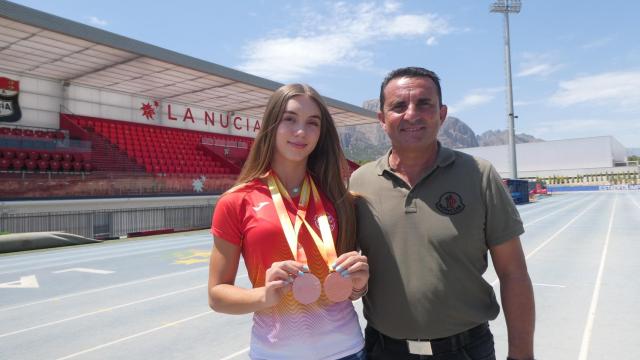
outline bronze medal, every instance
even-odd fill
[[[296,277],[294,281],[292,289],[294,298],[300,303],[306,305],[310,304],[314,302],[320,297],[321,291],[321,284],[319,279],[314,275],[310,273],[305,273],[304,275]]]
[[[324,287],[325,293],[328,299],[333,302],[339,302],[347,300],[351,294],[352,290],[352,283],[351,279],[342,276],[336,272],[331,272],[325,279],[324,283]]]

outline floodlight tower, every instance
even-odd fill
[[[509,154],[511,169],[511,177],[516,180],[517,177],[517,168],[516,155],[515,140],[514,119],[517,117],[514,115],[511,70],[510,47],[509,24],[509,13],[519,13],[521,9],[521,0],[496,0],[491,6],[490,11],[496,13],[503,13],[504,15],[505,68],[507,88],[507,95],[508,115],[507,113],[508,127]]]

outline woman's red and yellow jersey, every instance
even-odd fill
[[[290,291],[277,306],[254,313],[250,356],[255,359],[299,359],[303,358],[326,359],[336,359],[360,351],[364,344],[357,316],[350,300],[337,303],[333,303],[327,299],[323,291],[319,299],[314,303],[307,305],[300,304],[293,297]],[[260,180],[255,180],[222,196],[216,205],[212,225],[212,232],[214,236],[241,247],[241,251],[249,277],[253,287],[264,287],[266,270],[275,262],[294,259],[292,254],[273,203],[270,192],[266,184]],[[305,252],[310,271],[322,281],[329,273],[328,265],[322,257],[306,227],[301,225],[298,240]],[[338,238],[338,226],[334,207],[319,189],[334,239]],[[320,234],[313,197],[310,197],[306,218],[316,232]],[[284,201],[290,218],[294,223],[297,210],[293,204]],[[297,204],[298,198],[292,200]]]

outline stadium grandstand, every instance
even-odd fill
[[[208,227],[216,197],[233,184],[261,125],[261,117],[270,94],[282,84],[78,23],[9,2],[0,0],[0,232],[63,231],[93,238],[109,238],[142,233],[183,230]],[[344,126],[376,122],[375,113],[335,99],[325,98],[337,126]]]

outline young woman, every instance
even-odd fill
[[[367,259],[356,251],[353,199],[343,183],[346,161],[341,149],[336,128],[327,108],[319,94],[308,85],[292,84],[278,88],[270,98],[265,111],[262,126],[236,184],[219,199],[213,216],[212,231],[215,239],[210,261],[209,286],[209,304],[214,311],[232,314],[254,313],[249,357],[257,359],[364,359],[362,334],[352,302],[365,294],[369,273]],[[241,254],[253,288],[245,289],[234,285]]]

